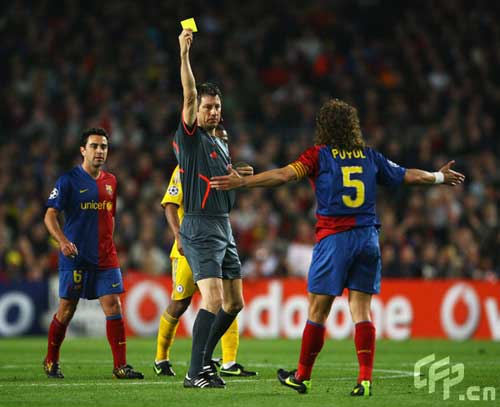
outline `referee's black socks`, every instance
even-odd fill
[[[217,319],[215,314],[208,311],[208,310],[201,308],[198,313],[193,326],[192,337],[192,343],[191,360],[188,374],[190,378],[198,376],[203,368],[203,360],[207,342],[211,334],[214,323]]]
[[[227,313],[221,308],[217,314],[214,321],[209,334],[206,345],[204,356],[204,366],[209,365],[212,359],[214,350],[217,344],[221,338],[225,333],[232,323],[237,316],[237,314],[231,314]]]

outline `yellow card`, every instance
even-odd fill
[[[181,22],[182,28],[185,29],[190,29],[194,32],[198,32],[197,27],[194,18],[190,18],[182,21]]]

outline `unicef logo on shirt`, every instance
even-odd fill
[[[54,188],[50,194],[49,196],[49,200],[55,199],[58,196],[59,192],[57,188]]]
[[[173,185],[169,187],[167,193],[172,196],[177,196],[179,193],[179,188],[177,186]]]
[[[79,207],[83,210],[103,210],[112,211],[113,207],[113,203],[109,201],[105,200],[101,202],[95,201],[81,202]]]

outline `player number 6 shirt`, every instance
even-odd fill
[[[59,269],[91,268],[104,270],[119,267],[118,257],[113,241],[114,220],[116,208],[116,179],[114,175],[102,170],[97,180],[91,177],[80,165],[59,177],[47,201],[47,206],[64,213],[65,221],[63,231],[68,240],[74,243],[78,250],[78,255],[73,258],[64,256],[61,251],[59,258]]]

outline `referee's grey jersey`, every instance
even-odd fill
[[[188,129],[182,119],[174,137],[173,148],[179,164],[183,191],[183,202],[186,215],[193,214],[218,215],[228,215],[234,204],[235,196],[235,191],[220,191],[210,188],[210,178],[214,176],[227,175],[229,165],[231,161],[227,144],[217,137],[212,136],[201,128],[195,125],[193,129]]]

